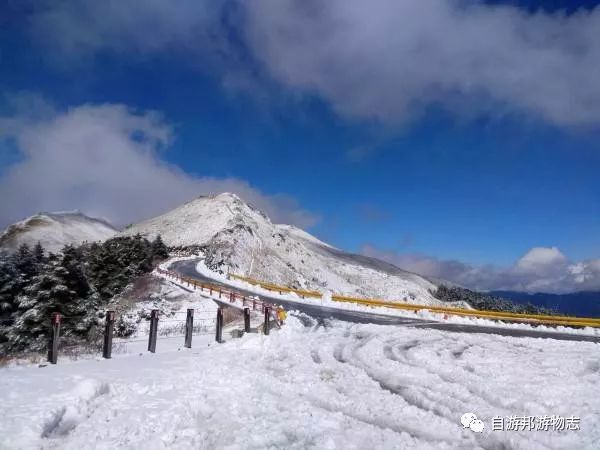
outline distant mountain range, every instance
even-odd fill
[[[536,306],[552,309],[558,312],[569,315],[588,317],[600,317],[600,292],[578,292],[563,294],[537,293],[533,294],[511,291],[492,291],[490,294],[511,300],[516,303],[525,304],[530,303]]]
[[[118,231],[112,225],[103,220],[89,217],[77,211],[71,212],[39,213],[7,227],[0,235],[0,251],[12,254],[21,244],[27,244],[32,247],[39,241],[48,252],[58,252],[66,244],[78,245],[85,242],[92,242],[103,241],[115,235]]]
[[[39,241],[47,251],[57,252],[66,244],[103,241],[114,236],[140,234],[152,240],[160,233],[168,247],[202,251],[207,265],[214,270],[228,271],[297,288],[334,292],[340,294],[410,302],[421,304],[449,304],[432,296],[439,285],[453,286],[442,280],[428,279],[377,259],[345,252],[323,242],[306,232],[293,226],[272,223],[266,215],[246,203],[234,194],[225,193],[215,196],[197,198],[160,216],[129,226],[120,233],[106,221],[89,217],[79,212],[40,213],[10,226],[0,234],[0,252],[11,253],[24,243],[33,246]],[[494,291],[489,294],[511,300],[519,304],[527,304],[552,309],[561,313],[581,316],[600,317],[600,292],[581,292],[569,294],[531,294],[509,291]],[[465,301],[450,302],[463,307]]]

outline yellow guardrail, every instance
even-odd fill
[[[526,314],[496,311],[473,310],[469,309],[416,304],[393,302],[377,299],[371,299],[338,295],[332,295],[332,300],[340,302],[347,302],[376,307],[383,307],[416,311],[425,309],[432,312],[469,317],[475,317],[487,319],[552,325],[600,327],[600,319],[581,317],[576,317],[558,316],[538,314]],[[320,298],[323,294],[316,291],[300,290],[274,284],[234,274],[229,274],[230,277],[263,287],[268,290],[282,293],[287,292],[293,292],[300,296],[309,297]]]
[[[322,297],[322,293],[315,291],[300,290],[291,288],[253,279],[251,278],[233,274],[228,274],[232,278],[238,279],[253,284],[258,285],[266,289],[271,291],[282,292],[293,292],[301,296],[318,298]]]
[[[493,311],[469,310],[465,309],[440,307],[424,305],[417,305],[401,303],[375,301],[362,299],[342,300],[336,296],[332,296],[333,300],[338,301],[351,302],[371,306],[418,311],[424,309],[433,312],[468,317],[474,317],[495,320],[499,320],[515,322],[524,322],[540,324],[572,326],[581,326],[600,327],[600,321],[597,319],[559,316],[549,316],[533,315]]]

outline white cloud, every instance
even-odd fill
[[[447,280],[465,287],[481,290],[511,290],[533,292],[548,292],[557,293],[600,289],[600,259],[572,262],[556,247],[536,247],[529,250],[510,267],[476,266],[454,260],[441,260],[437,258],[415,253],[401,253],[379,249],[370,245],[364,245],[360,253],[385,260],[401,268],[430,277]]]
[[[478,1],[448,0],[377,0],[369,2],[358,0],[332,0],[325,2],[289,0],[220,1],[216,2],[155,0],[141,2],[134,0],[105,1],[72,0],[64,2],[47,2],[34,9],[28,21],[33,36],[53,50],[47,53],[58,59],[73,59],[107,50],[119,53],[140,54],[168,51],[183,53],[203,67],[217,60],[225,83],[245,63],[232,42],[239,39],[272,78],[294,91],[319,95],[329,101],[341,115],[363,119],[373,119],[389,124],[403,123],[417,118],[432,106],[439,106],[454,115],[470,117],[483,113],[501,116],[509,112],[523,112],[561,126],[599,126],[600,120],[600,42],[600,7],[568,16],[563,13],[530,13],[514,6],[485,4]]]
[[[515,270],[524,273],[528,273],[540,275],[550,275],[554,273],[563,271],[566,265],[568,264],[566,256],[556,247],[536,247],[531,249],[519,259],[515,265]]]
[[[600,110],[600,80],[595,74],[600,70],[600,43],[597,32],[600,27],[600,8],[568,17],[563,14],[531,14],[512,6],[495,6],[455,0],[382,0],[366,3],[359,0],[333,0],[326,2],[301,2],[293,0],[257,0],[247,8],[249,39],[257,56],[266,64],[277,79],[290,86],[319,94],[331,101],[338,112],[353,117],[377,119],[386,122],[402,122],[414,118],[433,105],[441,106],[453,113],[469,114],[514,109],[531,113],[559,125],[598,125]]]
[[[84,105],[42,119],[19,115],[0,120],[0,135],[12,137],[21,153],[22,160],[7,169],[0,180],[0,196],[2,200],[0,222],[3,226],[36,212],[71,209],[79,209],[89,214],[106,218],[119,226],[161,213],[199,195],[228,191],[236,193],[269,215],[274,221],[294,224],[304,227],[314,224],[317,219],[315,215],[301,208],[293,198],[280,194],[267,196],[241,179],[233,178],[195,177],[162,160],[161,155],[168,147],[173,137],[173,130],[157,112],[136,112],[122,105],[107,104],[103,105]]]

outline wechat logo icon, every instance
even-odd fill
[[[462,415],[460,420],[463,428],[470,428],[473,432],[480,433],[484,430],[484,423],[480,420],[477,417],[474,413],[466,413]]]

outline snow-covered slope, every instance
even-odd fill
[[[47,251],[57,252],[66,244],[79,244],[83,242],[92,242],[105,240],[116,234],[117,230],[105,221],[89,217],[79,212],[58,212],[56,213],[40,213],[9,226],[0,235],[0,251],[13,252],[24,243],[33,246],[39,241]]]
[[[113,351],[113,360],[87,359],[68,361],[61,355],[56,366],[41,368],[35,365],[0,368],[0,448],[13,449],[157,449],[441,449],[598,449],[600,434],[600,378],[597,344],[476,334],[453,333],[405,327],[329,322],[325,328],[309,318],[290,315],[284,328],[267,336],[252,333],[216,346],[213,336],[194,336],[191,350],[183,347],[183,337],[157,339],[157,354],[146,353],[146,342],[132,343],[129,355]],[[482,433],[461,426],[461,415],[473,412],[485,425]],[[573,417],[577,418],[577,430],[567,428]],[[533,418],[529,429],[525,418]],[[500,420],[502,431],[494,429]]]
[[[199,249],[204,252],[208,267],[299,288],[326,290],[341,294],[383,298],[424,304],[435,304],[439,302],[428,292],[436,286],[421,276],[404,271],[388,263],[369,257],[347,253],[331,246],[294,226],[273,224],[266,215],[250,206],[233,194],[226,193],[213,197],[200,197],[160,216],[127,228],[122,234],[129,235],[139,233],[152,239],[159,233],[168,246]]]

